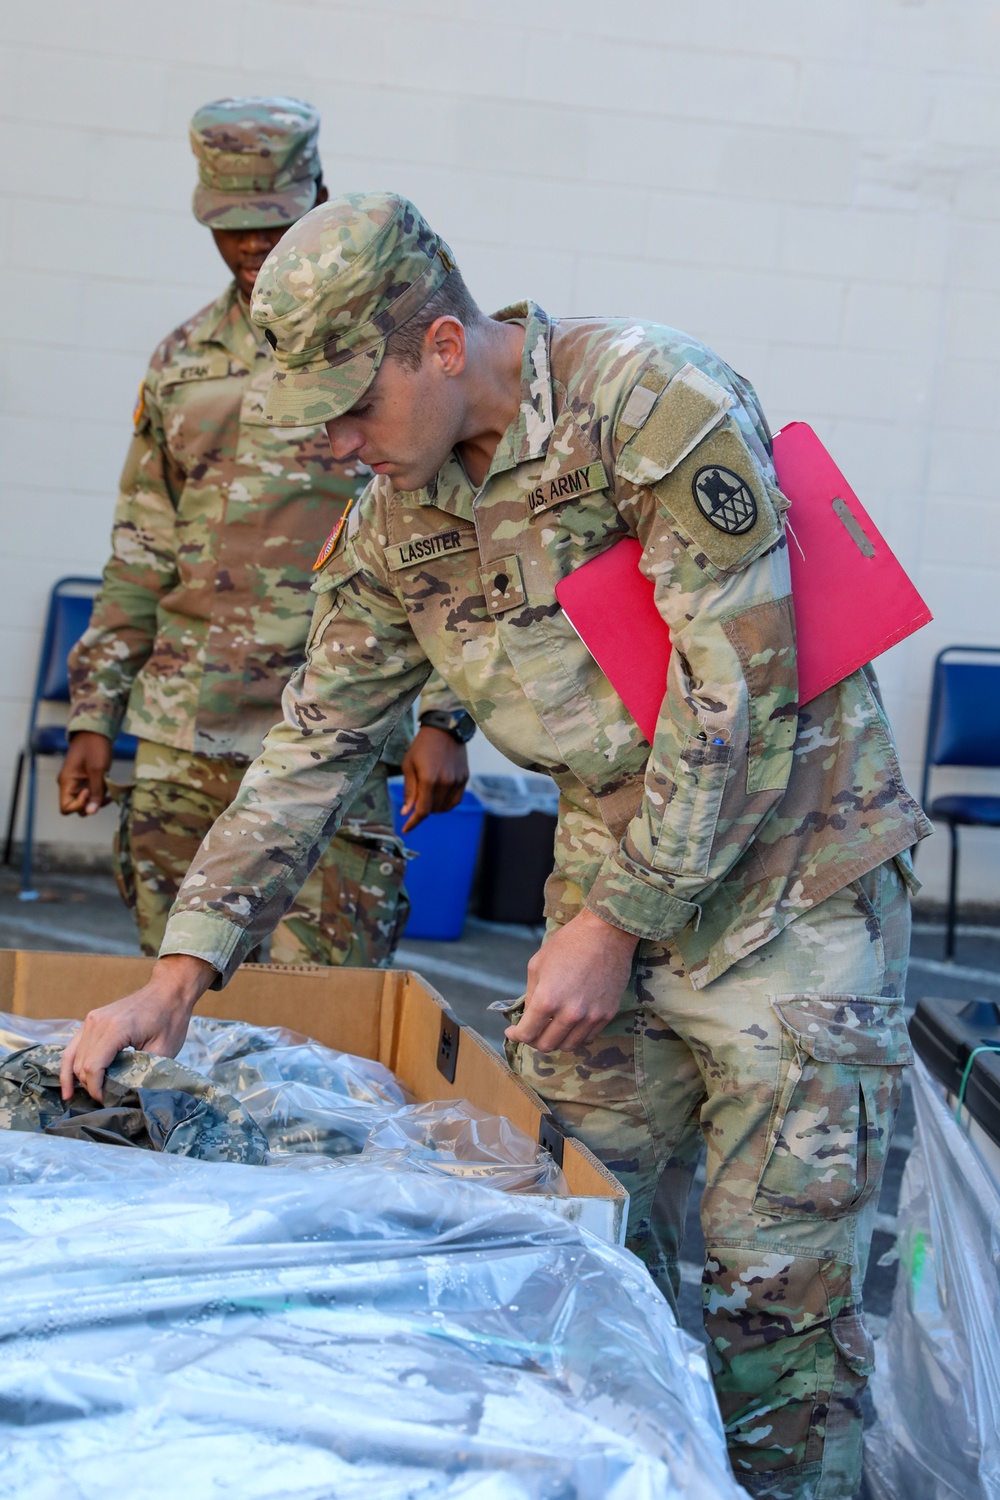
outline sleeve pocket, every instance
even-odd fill
[[[318,646],[327,628],[339,611],[343,589],[361,569],[352,553],[344,553],[336,562],[332,562],[317,577],[311,585],[311,590],[317,597],[306,645],[306,656]]]
[[[688,734],[674,770],[673,789],[663,813],[652,862],[654,868],[679,875],[705,876],[708,872],[723,795],[727,780],[732,752],[730,744],[714,744],[698,736]]]
[[[306,643],[305,653],[307,657],[318,647],[327,628],[339,612],[341,601],[341,595],[327,590],[318,597],[314,610]]]

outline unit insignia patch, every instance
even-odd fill
[[[756,522],[758,513],[756,499],[748,484],[733,470],[719,466],[708,466],[698,470],[692,481],[692,491],[699,510],[716,529],[729,535],[738,536],[752,529]]]

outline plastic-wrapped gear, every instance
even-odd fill
[[[272,1155],[289,1152],[340,1156],[360,1153],[375,1126],[410,1101],[390,1071],[378,1062],[339,1052],[285,1028],[261,1028],[242,1022],[195,1016],[178,1058],[238,1099],[264,1132]]]
[[[398,1154],[417,1169],[478,1182],[508,1192],[563,1194],[566,1190],[561,1172],[550,1155],[504,1117],[488,1114],[463,1101],[434,1101],[398,1110],[372,1129],[361,1158],[376,1161],[387,1153]]]
[[[995,1500],[1000,1494],[1000,1294],[997,1251],[1000,1244],[1000,1188],[986,1169],[921,1061],[911,1074],[916,1114],[916,1142],[904,1172],[898,1216],[899,1271],[891,1315],[882,1341],[872,1388],[879,1421],[865,1438],[865,1473],[872,1500]]]
[[[69,1102],[61,1098],[59,1070],[64,1050],[62,1044],[42,1043],[14,1052],[0,1060],[0,1128],[48,1133],[219,1161],[261,1164],[267,1155],[267,1144],[261,1131],[242,1104],[210,1080],[170,1058],[130,1049],[119,1053],[105,1073],[103,1106],[96,1103],[79,1084]]]
[[[0,1494],[44,1500],[97,1500],[126,1485],[150,1500],[209,1500],[228,1492],[253,1500],[363,1500],[738,1500],[702,1348],[680,1330],[640,1262],[533,1203],[384,1162],[302,1160],[269,1172],[20,1134],[0,1134],[0,1408],[6,1428]]]
[[[567,1195],[566,1179],[549,1154],[507,1119],[482,1112],[463,1099],[414,1105],[391,1072],[378,1062],[336,1051],[293,1031],[195,1015],[174,1067],[189,1070],[238,1103],[267,1142],[266,1165],[276,1165],[289,1155],[337,1157],[366,1153],[371,1159],[411,1160],[418,1170],[474,1179],[503,1191]],[[43,1042],[65,1045],[79,1022],[33,1020],[0,1014],[0,1054]],[[126,1066],[133,1054],[125,1051],[113,1067]]]

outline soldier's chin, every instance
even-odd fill
[[[432,469],[425,473],[416,467],[404,469],[394,465],[391,471],[388,467],[382,470],[388,479],[392,489],[396,492],[409,492],[425,488],[436,476],[438,468]]]

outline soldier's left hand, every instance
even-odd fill
[[[415,828],[428,814],[450,811],[460,802],[469,778],[469,768],[466,748],[445,731],[426,725],[420,727],[403,760],[404,799],[401,811],[406,819],[401,830],[404,834]]]
[[[553,934],[530,959],[524,1013],[516,1025],[507,1029],[505,1037],[516,1043],[523,1043],[543,1052],[579,1047],[597,1037],[617,1013],[631,974],[632,958],[639,938],[604,921],[585,907],[563,927]]]

